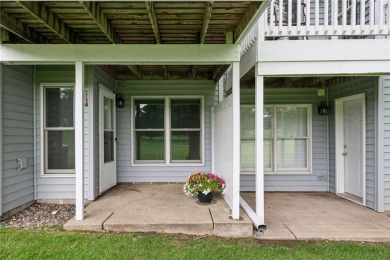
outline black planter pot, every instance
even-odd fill
[[[207,194],[206,195],[200,192],[199,191],[197,195],[199,202],[204,203],[211,203],[211,202],[213,198],[213,192],[210,192]]]

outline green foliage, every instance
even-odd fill
[[[388,259],[390,252],[390,244],[383,244],[344,242],[316,241],[272,241],[252,239],[239,239],[208,237],[199,237],[179,235],[133,234],[98,233],[84,233],[49,231],[38,230],[34,231],[2,228],[0,232],[0,259],[333,259]]]

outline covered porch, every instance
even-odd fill
[[[251,237],[264,239],[287,240],[302,240],[319,239],[369,241],[390,241],[390,218],[383,213],[379,213],[327,192],[265,192],[265,220],[267,224],[267,229],[261,232],[254,230],[252,222],[241,209],[240,220],[234,220],[228,217],[232,212],[221,196],[216,196],[210,205],[202,205],[192,198],[187,197],[181,192],[182,184],[119,184],[86,207],[85,219],[81,221],[71,220],[64,225],[64,229],[69,230],[128,232],[182,233],[200,236],[214,235],[221,236]],[[242,192],[241,195],[251,207],[255,207],[255,192]]]

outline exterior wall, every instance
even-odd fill
[[[383,144],[383,164],[383,168],[382,168],[384,176],[384,210],[389,211],[390,209],[390,76],[382,77],[383,97],[383,109],[382,113],[384,121],[383,132],[384,130],[383,137],[384,137]]]
[[[36,133],[35,131],[37,143],[36,145],[37,149],[36,157],[37,171],[37,200],[56,199],[74,199],[75,195],[75,175],[69,175],[69,177],[60,177],[42,176],[41,167],[41,117],[40,110],[41,103],[40,96],[41,94],[40,83],[75,83],[75,70],[74,66],[55,66],[51,65],[49,66],[43,65],[41,66],[36,66],[36,97],[35,95],[36,103],[36,111],[35,109],[37,124]],[[88,183],[89,169],[88,153],[85,153],[84,171],[85,176],[84,183],[85,184],[84,189],[86,198],[88,198],[89,187]],[[84,107],[84,136],[87,137],[89,129],[88,120],[88,107]],[[85,138],[84,146],[84,150],[88,151],[88,138]],[[86,69],[86,78],[88,78],[87,71]]]
[[[211,171],[211,108],[217,103],[216,99],[215,84],[213,81],[178,81],[180,80],[171,81],[167,80],[161,81],[156,80],[152,81],[143,80],[145,81],[134,81],[118,82],[117,91],[124,94],[125,104],[125,108],[117,108],[117,162],[118,182],[184,182],[191,171]],[[131,96],[140,96],[155,95],[159,95],[163,96],[168,95],[183,95],[187,96],[194,95],[203,95],[205,104],[204,106],[205,112],[205,166],[151,166],[131,166],[131,121],[130,117],[131,109]]]
[[[9,66],[3,65],[3,70],[2,109],[2,116],[3,132],[2,141],[3,156],[2,179],[2,213],[6,212],[34,200],[34,141],[33,130],[34,126],[33,119],[33,66]],[[18,158],[27,158],[27,168],[18,171],[16,162]]]
[[[278,89],[264,89],[264,100],[265,104],[312,104],[313,111],[312,112],[312,174],[265,174],[265,191],[328,191],[327,151],[327,116],[321,116],[317,114],[316,110],[321,101],[326,101],[326,97],[319,97],[317,94],[317,89],[309,88],[283,88]],[[241,174],[241,191],[255,191],[255,178],[254,174]],[[241,104],[254,104],[255,100],[254,89],[242,88],[241,93]]]
[[[371,208],[375,208],[376,194],[375,184],[376,180],[376,160],[375,156],[376,150],[375,136],[376,126],[376,94],[378,83],[378,77],[361,77],[361,78],[338,85],[329,87],[329,104],[330,108],[329,123],[329,157],[330,155],[329,166],[330,191],[335,193],[335,114],[334,116],[335,99],[350,96],[361,93],[365,93],[366,97],[366,174],[366,205]]]

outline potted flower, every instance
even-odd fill
[[[225,181],[219,177],[215,174],[206,172],[192,172],[189,176],[183,188],[184,193],[188,196],[192,197],[197,195],[200,202],[209,203],[211,202],[213,196],[213,192],[218,191],[223,193],[226,186]]]

